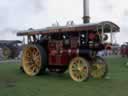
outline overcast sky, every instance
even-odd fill
[[[50,26],[57,21],[58,21],[60,25],[65,25],[68,20],[72,20],[76,23],[74,24],[78,24],[82,23],[83,9],[83,0],[0,0],[0,35],[0,39],[18,39],[15,32],[18,28],[18,30],[22,30],[30,28],[43,28],[49,26]],[[121,43],[127,41],[128,41],[127,34],[128,36],[128,5],[127,7],[128,1],[126,0],[90,0],[90,12],[91,22],[104,21],[108,20],[113,22],[117,24],[121,27],[121,32],[116,35],[117,41],[117,42]]]

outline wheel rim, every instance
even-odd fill
[[[92,64],[92,69],[91,67],[92,71],[91,69],[91,75],[93,78],[97,78],[98,79],[103,78],[107,70],[106,69],[107,67],[105,62],[103,62],[105,61],[99,58],[97,58],[95,62]]]
[[[3,55],[4,59],[8,59],[11,53],[11,50],[8,48],[3,48]]]
[[[72,79],[76,81],[80,82],[87,79],[89,75],[89,68],[88,63],[84,58],[80,57],[75,57],[77,58],[74,58],[71,62],[69,66],[69,73]]]
[[[26,48],[25,49],[23,53],[23,60],[22,65],[25,72],[27,74],[30,76],[34,76],[38,74],[40,72],[41,66],[41,58],[39,49],[35,46],[31,46]]]

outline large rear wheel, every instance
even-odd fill
[[[75,81],[80,82],[88,79],[90,70],[90,68],[89,64],[87,60],[81,57],[76,57],[72,59],[69,65],[69,73],[71,78]]]
[[[46,66],[47,62],[47,56],[45,51],[44,48],[39,45],[30,44],[32,45],[28,45],[24,48],[23,52],[22,61],[22,66],[25,73],[30,76],[34,76],[40,74],[40,73],[45,71]]]
[[[94,78],[99,79],[103,78],[107,75],[108,69],[108,68],[107,64],[103,58],[97,56],[94,60],[92,65],[91,68],[91,76]]]

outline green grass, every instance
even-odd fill
[[[110,57],[112,58],[107,58],[107,62],[109,63],[109,71],[108,75],[109,79],[96,80],[91,78],[87,81],[78,83],[74,81],[72,81],[67,73],[59,75],[60,74],[47,74],[31,78],[19,71],[19,65],[17,64],[0,64],[0,96],[128,96],[128,67],[125,66],[125,64],[127,60],[126,58],[114,57]]]

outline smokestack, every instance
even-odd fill
[[[83,23],[86,24],[84,23],[89,23],[90,22],[89,11],[89,0],[83,0],[83,16],[84,14],[83,19]]]

